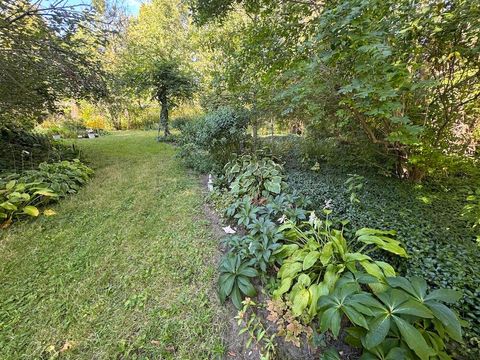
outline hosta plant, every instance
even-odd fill
[[[283,179],[283,170],[282,166],[267,158],[256,158],[248,155],[244,155],[226,164],[224,168],[224,174],[220,181],[224,183],[228,188],[229,192],[238,198],[247,195],[254,199],[259,199],[267,196],[271,194],[279,194],[286,188],[286,184]]]
[[[350,344],[364,348],[362,359],[450,359],[446,351],[446,344],[450,339],[461,342],[462,338],[461,322],[458,316],[444,303],[453,303],[459,300],[461,294],[457,291],[446,289],[440,289],[428,292],[428,287],[425,280],[421,278],[387,277],[387,287],[381,292],[373,292],[365,291],[362,284],[377,282],[377,279],[366,274],[355,274],[348,273],[336,283],[333,293],[320,297],[318,304],[321,331],[330,330],[336,338],[339,334],[342,317],[347,317],[353,327],[348,329]]]
[[[15,218],[25,215],[33,217],[37,217],[40,213],[39,206],[46,203],[50,200],[58,197],[58,195],[48,188],[43,187],[30,183],[20,183],[16,180],[9,180],[0,190],[0,227],[5,228],[9,227]]]
[[[303,315],[310,320],[317,314],[317,302],[320,296],[329,294],[333,289],[337,280],[346,272],[356,273],[362,270],[379,281],[369,285],[378,292],[386,287],[386,277],[396,276],[392,266],[385,262],[374,260],[367,254],[374,250],[383,250],[404,257],[408,256],[398,240],[393,239],[395,232],[365,228],[357,231],[354,238],[349,241],[345,238],[343,230],[333,229],[332,224],[328,217],[330,210],[325,210],[327,217],[323,220],[319,218],[312,212],[309,220],[298,224],[288,221],[280,227],[286,244],[282,246],[276,256],[282,260],[280,269],[277,275],[279,282],[278,288],[273,292],[274,298],[284,297],[293,304],[293,314],[297,316]]]
[[[19,218],[25,215],[36,217],[40,214],[40,207],[67,195],[76,193],[81,186],[86,182],[93,172],[92,170],[77,160],[72,161],[64,161],[50,164],[44,163],[40,164],[37,170],[29,170],[19,174],[9,174],[4,179],[0,179],[0,223],[2,228],[6,228],[12,223],[14,219]],[[48,216],[54,212],[47,208],[43,213]]]

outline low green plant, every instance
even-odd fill
[[[230,253],[222,259],[219,269],[220,274],[219,279],[219,296],[222,303],[224,303],[227,297],[231,297],[233,303],[237,309],[241,309],[243,295],[250,297],[256,296],[256,291],[250,279],[258,276],[258,272],[252,265],[252,261],[248,261],[242,260],[240,256]]]
[[[348,329],[350,343],[363,349],[362,359],[416,359],[427,360],[432,358],[445,359],[450,359],[446,351],[446,345],[449,340],[462,341],[461,321],[455,313],[444,304],[457,302],[461,296],[459,292],[447,289],[440,289],[429,292],[426,281],[422,278],[386,277],[387,288],[380,292],[367,292],[362,289],[362,285],[376,283],[378,279],[357,272],[356,274],[348,273],[339,280],[331,294],[323,296],[319,299],[320,327],[322,331],[330,330],[336,338],[340,334],[342,317],[346,316],[353,327]]]
[[[283,178],[283,170],[282,166],[267,158],[256,158],[249,155],[244,155],[226,164],[223,171],[223,176],[219,178],[219,182],[227,186],[230,193],[239,198],[247,195],[255,200],[272,195],[274,196],[279,194],[287,188]]]
[[[331,211],[324,209],[325,219],[318,218],[313,211],[308,221],[297,224],[289,220],[280,227],[286,244],[282,246],[276,256],[281,259],[281,266],[277,276],[280,282],[277,289],[273,293],[273,298],[279,298],[283,296],[292,303],[292,309],[295,316],[303,316],[308,319],[312,319],[317,313],[317,301],[323,295],[330,293],[333,289],[337,280],[347,271],[354,273],[359,272],[358,267],[362,268],[369,274],[377,279],[378,283],[370,285],[379,291],[386,285],[386,277],[395,276],[395,271],[392,266],[385,262],[372,260],[367,254],[375,250],[383,250],[406,258],[407,254],[400,243],[392,237],[396,232],[364,228],[357,231],[353,239],[349,241],[345,239],[343,228],[339,230],[332,227],[332,222],[328,217]]]
[[[268,327],[265,327],[260,318],[255,312],[255,309],[261,307],[249,298],[247,298],[242,302],[243,306],[235,318],[239,327],[242,326],[239,332],[239,336],[245,333],[249,336],[246,345],[247,350],[253,344],[256,346],[260,353],[260,360],[267,360],[274,359],[277,351],[275,339],[276,337],[275,333],[271,334],[268,333]]]
[[[7,175],[4,179],[0,179],[0,220],[2,220],[1,228],[7,228],[16,219],[26,215],[37,217],[40,213],[40,207],[58,199],[77,192],[81,186],[85,184],[93,172],[92,170],[78,160],[72,161],[64,161],[56,163],[44,163],[40,164],[37,170],[29,170],[19,174],[14,173]],[[48,215],[52,212],[48,208],[44,213]]]
[[[24,215],[35,217],[39,216],[40,212],[38,208],[42,203],[46,203],[50,199],[58,197],[58,195],[48,188],[37,187],[35,184],[30,184],[20,183],[15,180],[9,180],[0,190],[0,228],[4,229],[10,226],[14,219]]]
[[[467,219],[471,223],[473,228],[480,226],[480,187],[470,193],[466,198],[467,203],[464,207],[461,215]]]
[[[347,193],[349,193],[349,199],[351,204],[357,204],[361,202],[359,197],[358,196],[358,192],[363,188],[364,182],[364,177],[357,174],[350,174],[348,178],[345,183],[346,186],[347,184]]]

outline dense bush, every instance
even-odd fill
[[[91,175],[93,171],[78,160],[72,161],[64,161],[50,164],[46,163],[40,164],[37,170],[29,170],[20,174],[12,173],[0,179],[0,228],[7,228],[13,221],[26,215],[37,217],[40,213],[40,207],[70,194],[76,193],[82,185],[84,185]],[[47,215],[52,214],[51,210],[48,209],[43,212]]]
[[[193,166],[194,169],[202,172],[205,170],[209,171],[213,169],[220,170],[235,154],[239,154],[245,149],[247,140],[246,129],[248,122],[248,117],[246,111],[236,110],[232,108],[223,107],[200,118],[190,121],[184,123],[181,129],[182,133],[180,141],[181,147],[180,156],[186,161],[187,165]],[[198,161],[200,165],[196,165]]]
[[[50,137],[46,135],[13,128],[0,127],[0,173],[8,170],[21,171],[28,169],[35,169],[40,163],[45,162],[65,160],[71,160],[79,156],[79,152],[75,147],[66,145],[61,142],[53,141]]]

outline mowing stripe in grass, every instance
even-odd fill
[[[152,132],[129,132],[93,140],[80,141],[79,145],[96,170],[95,176],[81,192],[54,206],[57,215],[15,225],[0,235],[0,359],[48,358],[58,352],[64,358],[87,359],[138,358],[163,359],[211,359],[223,351],[221,340],[223,314],[214,290],[217,244],[202,213],[202,198],[196,178],[189,175],[174,155],[175,151],[171,145],[156,143]]]

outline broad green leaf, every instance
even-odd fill
[[[258,275],[258,271],[255,269],[251,267],[246,267],[242,269],[238,272],[239,275],[243,275],[249,277],[257,277]]]
[[[423,278],[419,277],[411,277],[410,280],[415,291],[416,297],[420,299],[424,299],[425,296],[428,288],[427,282]]]
[[[6,210],[11,211],[15,211],[17,210],[17,206],[16,206],[10,202],[7,201],[2,203],[1,202],[0,206]]]
[[[303,268],[303,264],[299,262],[292,262],[290,263],[284,263],[281,268],[277,275],[279,277],[282,279],[289,277],[292,278],[296,276],[302,269]]]
[[[310,286],[311,282],[311,281],[310,277],[307,274],[301,273],[296,282],[302,286],[306,287]]]
[[[360,265],[364,268],[367,273],[375,277],[380,280],[384,280],[384,276],[383,272],[379,266],[374,263],[372,263],[369,261],[360,261]]]
[[[329,291],[331,291],[334,287],[339,275],[337,272],[337,268],[333,264],[329,264],[326,271],[324,275],[324,278],[322,282],[328,287]]]
[[[400,288],[412,295],[415,296],[415,291],[412,285],[408,279],[403,277],[386,277],[386,282],[392,287],[396,288]]]
[[[278,289],[277,289],[273,292],[273,296],[276,298],[279,298],[285,293],[289,290],[292,284],[292,278],[290,277],[286,277],[288,278],[283,278],[280,285]]]
[[[347,262],[354,261],[358,261],[371,260],[371,258],[367,255],[365,255],[361,253],[355,252],[357,253],[346,253],[344,257],[344,260]]]
[[[337,308],[329,308],[321,314],[320,325],[321,331],[324,332],[329,329],[331,330],[335,338],[337,338],[340,331],[341,325],[341,314]]]
[[[393,230],[382,230],[367,228],[361,228],[363,229],[359,229],[355,234],[356,237],[363,235],[380,235],[378,234],[385,235],[395,235],[397,231]]]
[[[310,294],[308,290],[306,289],[301,289],[296,295],[293,301],[292,311],[295,316],[300,316],[302,313],[304,309],[306,309],[309,303],[310,298]]]
[[[241,276],[237,276],[237,281],[240,291],[247,296],[252,297],[256,296],[256,291],[254,287],[251,283],[248,278]]]
[[[346,305],[345,304],[342,308],[345,314],[353,324],[360,326],[368,330],[369,328],[367,321],[364,316],[353,307]]]
[[[385,262],[381,261],[375,261],[376,266],[377,265],[383,270],[385,277],[392,277],[396,275],[394,268],[389,264]]]
[[[281,246],[281,247],[275,254],[282,258],[287,258],[291,256],[299,247],[297,244],[288,244]]]
[[[323,266],[327,266],[332,256],[333,252],[333,243],[331,242],[326,243],[323,248],[320,256],[320,260]]]
[[[237,309],[241,309],[242,307],[242,297],[240,291],[238,287],[234,285],[233,288],[231,295],[233,304],[234,304]]]
[[[449,303],[455,303],[459,301],[462,296],[462,292],[451,289],[438,289],[431,292],[426,296],[424,300],[426,301],[431,300],[435,300],[444,302]]]
[[[425,305],[430,309],[434,316],[440,320],[440,321],[445,327],[446,332],[455,340],[462,343],[462,332],[460,323],[457,317],[453,311],[443,304],[436,302],[426,302]]]
[[[7,183],[5,188],[8,190],[9,190],[13,189],[14,185],[15,187],[16,181],[17,180],[12,180]]]
[[[401,318],[397,316],[393,316],[395,323],[407,345],[412,349],[419,358],[423,360],[428,360],[430,356],[435,356],[435,351],[430,347],[429,347],[422,335],[416,328]]]
[[[432,312],[424,305],[417,301],[412,299],[402,303],[393,310],[393,314],[402,314],[415,316],[423,318],[433,318]]]
[[[53,197],[58,196],[57,194],[48,189],[40,189],[36,191],[35,190],[34,195],[40,195],[49,197]]]
[[[312,317],[317,314],[318,301],[321,296],[328,295],[329,291],[328,287],[323,283],[319,283],[321,284],[314,284],[309,287],[310,298],[310,302],[309,313]]]
[[[304,260],[303,263],[303,270],[307,270],[313,266],[319,258],[320,257],[320,253],[317,251],[311,251],[306,255]]]
[[[37,207],[29,205],[30,206],[26,206],[23,208],[23,212],[28,215],[33,217],[37,217],[39,215],[39,211]]]
[[[234,274],[229,273],[227,274],[222,274],[219,279],[220,290],[221,289],[227,297],[228,296],[229,296],[232,290],[235,278]]]
[[[387,335],[390,329],[390,317],[384,314],[383,314],[376,317],[369,325],[369,330],[365,337],[365,345],[367,349],[371,349],[382,343]]]

